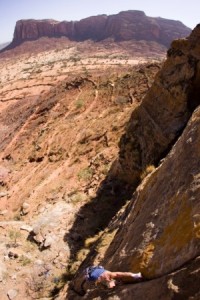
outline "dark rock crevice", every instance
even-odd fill
[[[200,103],[199,92],[200,94],[200,76],[199,59],[198,55],[190,54],[190,41],[180,41],[173,42],[169,53],[174,53],[181,49],[182,45],[185,47],[182,55],[176,59],[170,54],[162,69],[158,74],[152,87],[140,106],[133,112],[125,133],[121,138],[119,145],[119,154],[117,176],[130,183],[138,182],[140,178],[140,174],[150,165],[158,166],[160,161],[165,158],[182,133],[195,109]]]

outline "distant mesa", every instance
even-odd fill
[[[4,48],[10,44],[10,42],[6,42],[8,43],[4,43],[0,44],[0,50]]]
[[[147,17],[143,11],[130,10],[121,12],[115,15],[103,15],[93,16],[77,21],[65,21],[59,22],[51,19],[39,20],[35,20],[31,19],[27,20],[20,20],[16,23],[13,40],[10,45],[3,49],[3,51],[11,49],[25,41],[36,40],[42,37],[67,37],[69,40],[78,42],[88,40],[92,40],[96,42],[111,38],[116,42],[134,40],[138,41],[141,40],[158,42],[160,44],[169,47],[172,40],[188,36],[192,30],[179,21],[170,20],[158,17]]]

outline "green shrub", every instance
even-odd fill
[[[20,262],[22,266],[26,266],[30,264],[31,262],[31,261],[27,256],[23,255],[22,254],[19,260],[19,262]]]
[[[71,196],[71,202],[74,204],[82,202],[83,198],[83,195],[80,193],[78,193]]]
[[[18,240],[21,236],[21,233],[18,231],[14,230],[10,230],[9,233],[9,238],[12,239],[10,240],[14,242],[14,245],[17,245],[17,238]]]
[[[78,179],[81,180],[88,180],[92,178],[93,174],[92,170],[88,167],[85,168],[79,171],[78,175]]]
[[[82,99],[78,99],[76,102],[76,109],[79,109],[83,107],[84,105],[84,100]]]

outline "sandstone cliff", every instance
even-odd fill
[[[16,24],[13,41],[4,51],[12,48],[26,40],[35,40],[43,36],[52,37],[60,37],[64,36],[74,41],[82,41],[90,39],[96,41],[101,41],[109,38],[113,39],[117,42],[131,40],[138,40],[154,41],[167,47],[169,46],[170,42],[174,39],[188,36],[191,30],[180,22],[161,18],[155,18],[146,16],[144,12],[140,11],[125,11],[115,15],[109,15],[111,16],[103,15],[95,16],[86,18],[79,21],[66,21],[60,22],[53,20],[19,20]]]
[[[199,186],[200,151],[200,110],[199,106],[200,66],[200,28],[198,25],[187,40],[174,41],[168,53],[168,58],[161,70],[158,74],[152,87],[142,103],[136,108],[131,117],[126,133],[120,143],[120,155],[121,171],[127,175],[122,178],[136,185],[137,172],[150,163],[159,163],[158,167],[144,179],[137,189],[128,205],[115,217],[109,225],[106,232],[101,236],[80,270],[91,262],[103,264],[107,269],[124,271],[129,270],[133,272],[143,271],[144,282],[128,286],[121,286],[111,291],[92,289],[82,298],[87,299],[131,299],[135,298],[140,299],[199,299],[200,293],[199,286],[200,238],[199,234],[200,218]],[[79,299],[80,297],[70,291],[68,299]],[[74,288],[79,290],[78,277],[74,282]]]
[[[168,52],[168,58],[158,75],[151,89],[141,105],[133,113],[126,132],[121,138],[120,145],[119,159],[116,167],[118,173],[121,178],[133,184],[137,184],[141,174],[149,165],[158,163],[165,155],[184,128],[193,111],[200,104],[199,95],[199,44],[198,27],[188,39],[177,40],[173,42]]]
[[[98,43],[98,57],[94,52],[92,42],[71,44],[65,49],[14,58],[1,59],[0,112],[0,149],[1,153],[0,170],[0,248],[3,255],[0,259],[0,292],[2,300],[9,298],[32,299],[65,299],[79,299],[81,272],[87,265],[100,263],[110,270],[142,271],[145,277],[143,282],[131,285],[124,285],[112,290],[98,289],[91,286],[83,299],[148,299],[199,299],[199,153],[200,115],[199,111],[200,55],[200,29],[198,25],[187,39],[174,41],[168,52],[167,60],[158,74],[161,64],[135,62],[121,56],[121,48],[115,48],[110,42],[104,47]],[[74,285],[65,284],[72,278]],[[119,159],[117,145],[120,138]],[[109,44],[108,53],[104,50]],[[30,47],[35,45],[31,40]],[[155,74],[156,78],[152,87]]]

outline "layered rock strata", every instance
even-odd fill
[[[53,20],[19,20],[16,24],[13,41],[6,49],[9,49],[27,40],[36,40],[43,36],[52,37],[58,37],[65,36],[74,41],[82,41],[90,39],[96,41],[101,41],[110,38],[116,41],[138,40],[153,41],[157,42],[167,47],[169,46],[170,42],[174,39],[188,36],[191,30],[180,22],[161,18],[155,18],[146,16],[144,12],[140,11],[136,11],[125,11],[115,15],[101,15],[89,17],[78,21],[64,21],[60,22]]]

